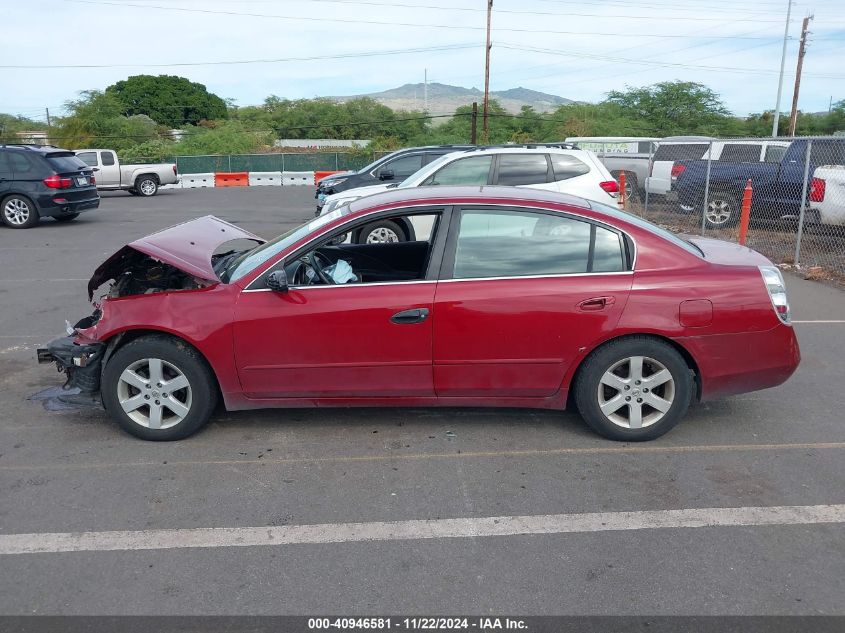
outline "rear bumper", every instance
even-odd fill
[[[677,340],[691,353],[698,363],[701,376],[701,401],[707,400],[774,387],[784,383],[796,370],[800,362],[800,351],[795,333],[791,326],[780,324],[770,330],[764,331],[682,338]]]
[[[38,199],[38,205],[39,215],[43,217],[53,217],[79,213],[98,208],[100,201],[100,197],[95,192],[93,196],[82,199],[70,199],[63,196],[59,193],[49,196],[43,196]]]

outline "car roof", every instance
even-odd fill
[[[20,151],[29,151],[42,154],[51,154],[61,152],[73,153],[69,150],[50,145],[46,145],[14,144],[0,144],[0,149]]]
[[[479,186],[432,186],[396,188],[366,196],[353,201],[348,206],[348,213],[352,214],[379,206],[398,204],[407,202],[436,204],[440,203],[451,204],[452,201],[469,198],[490,198],[527,202],[562,204],[588,209],[592,208],[588,200],[575,196],[546,190],[507,186],[485,185]]]

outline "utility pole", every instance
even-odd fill
[[[488,0],[487,7],[487,18],[485,60],[485,84],[483,106],[483,128],[482,139],[485,144],[489,142],[489,127],[488,120],[489,98],[489,82],[491,39],[491,23],[493,0]]]
[[[477,102],[473,102],[472,106],[471,123],[471,144],[476,146],[477,142],[477,128],[478,106]]]
[[[47,125],[48,129],[48,131],[51,127],[51,119],[50,117],[49,108],[45,108]]]
[[[786,55],[789,28],[792,4],[792,0],[788,0],[788,7],[783,41],[781,62],[776,101],[773,124],[772,137],[778,137],[778,131],[783,81]]]
[[[808,28],[809,22],[813,17],[811,14],[803,19],[795,81],[790,122],[788,135],[794,137],[797,123],[798,103],[803,62],[806,51],[806,40],[809,33]]]
[[[424,70],[424,112],[428,113],[427,80],[427,67]]]

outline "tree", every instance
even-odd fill
[[[182,77],[162,75],[158,76],[144,75],[137,75],[113,84],[106,89],[106,93],[114,97],[120,105],[122,114],[129,116],[142,114],[149,117],[158,123],[171,128],[177,128],[187,125],[197,125],[201,120],[228,119],[228,110],[225,101],[207,90],[205,86]]]
[[[158,137],[158,127],[155,121],[145,115],[123,116],[121,112],[121,105],[113,95],[99,91],[83,91],[78,100],[66,102],[65,108],[70,114],[58,120],[57,128],[54,134],[59,144],[74,149],[90,147],[107,147],[119,150],[154,139]]]
[[[656,136],[667,136],[681,134],[719,134],[731,119],[730,113],[717,93],[700,83],[680,81],[672,81],[639,88],[628,88],[624,91],[610,91],[605,102],[619,106],[624,114],[647,123],[653,128]]]

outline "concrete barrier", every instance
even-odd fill
[[[215,187],[215,173],[197,173],[195,174],[181,174],[181,184],[182,188],[194,188]]]
[[[282,186],[282,172],[277,171],[275,172],[249,172],[248,182],[249,186]]]
[[[288,171],[284,171],[282,174],[282,183],[284,186],[301,185],[307,185],[314,186],[314,171],[302,171],[298,172]]]

